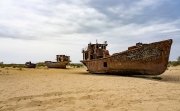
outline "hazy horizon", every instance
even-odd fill
[[[126,50],[130,46],[135,45],[137,42],[148,43],[169,39],[173,39],[173,42],[170,55],[170,60],[176,60],[180,54],[178,54],[180,47],[180,27],[180,1],[176,0],[173,1],[169,0],[124,0],[120,1],[112,0],[85,0],[81,1],[77,0],[59,0],[61,1],[53,0],[0,0],[0,5],[0,62],[9,63],[24,63],[28,61],[36,62],[43,62],[48,60],[55,61],[57,55],[66,54],[64,55],[69,55],[73,63],[79,63],[82,58],[82,49],[90,42],[95,43],[96,39],[100,44],[107,40],[108,46],[107,48],[111,54]]]

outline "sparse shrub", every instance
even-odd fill
[[[46,66],[44,62],[40,62],[36,64],[37,69],[38,68],[41,67],[45,67]]]
[[[22,68],[26,65],[22,64],[0,64],[1,69],[2,68],[7,67],[20,68],[21,67]]]
[[[3,64],[0,64],[0,67],[3,68]]]
[[[169,66],[176,66],[180,65],[180,61],[170,61],[168,65]]]
[[[80,68],[84,66],[83,64],[79,63],[72,63],[68,65],[71,67],[76,68]]]

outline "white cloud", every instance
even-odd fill
[[[110,20],[111,16],[101,12],[95,8],[88,5],[89,0],[82,1],[76,0],[56,1],[58,0],[20,0],[16,1],[12,0],[0,0],[0,39],[2,43],[0,45],[0,59],[6,62],[20,62],[22,63],[31,59],[36,62],[41,61],[45,61],[46,59],[55,58],[55,54],[66,54],[71,56],[73,62],[78,62],[82,59],[81,53],[81,49],[86,46],[90,42],[101,41],[107,40],[109,44],[110,52],[115,52],[125,50],[129,45],[133,45],[137,42],[149,42],[164,39],[166,39],[170,36],[178,41],[177,35],[180,35],[179,33],[180,20],[168,21],[151,21],[151,17],[148,22],[140,24],[131,22],[127,23],[123,23],[123,19],[115,20],[111,19]],[[158,7],[158,6],[162,0],[141,0],[137,2],[133,2],[128,8],[123,5],[118,5],[114,7],[109,8],[109,12],[117,14],[124,19],[128,19],[145,12],[143,11],[148,7]],[[15,59],[18,55],[22,55],[19,59]]]
[[[65,3],[56,4],[56,5],[52,4],[50,5],[45,2],[40,3],[42,2],[28,1],[23,1],[16,3],[15,1],[7,0],[9,1],[2,5],[5,7],[0,7],[4,10],[0,11],[1,16],[5,17],[0,19],[0,24],[6,28],[8,28],[8,30],[14,34],[15,32],[17,38],[26,39],[36,39],[41,38],[39,39],[45,38],[61,36],[63,34],[69,34],[76,33],[80,30],[84,28],[81,27],[85,26],[89,27],[96,28],[96,25],[101,26],[105,25],[104,24],[103,19],[106,19],[104,15],[100,13],[98,13],[95,9],[88,7],[84,5],[69,4]]]
[[[114,7],[113,5],[113,7],[109,7],[108,10],[113,13],[120,17],[121,18],[129,19],[136,15],[138,15],[142,13],[147,7],[152,7],[150,8],[155,7],[156,7],[163,1],[161,0],[140,0],[138,1],[133,3],[129,6],[128,7],[125,5],[118,5]]]

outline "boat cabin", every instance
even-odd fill
[[[106,40],[103,44],[98,44],[100,43],[93,44],[89,43],[87,48],[82,50],[83,56],[83,60],[91,60],[95,59],[104,58],[109,56],[109,52],[106,48],[108,44],[107,44]]]
[[[60,55],[56,55],[56,59],[58,63],[59,62],[70,61],[70,56]]]

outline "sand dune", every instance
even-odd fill
[[[97,75],[88,73],[85,68],[53,69],[29,69],[7,68],[0,68],[0,111],[65,111],[127,111],[131,110],[136,111],[176,111],[180,110],[180,67],[171,67],[164,74],[155,77],[145,76],[142,77],[136,76],[131,77],[115,75]]]

